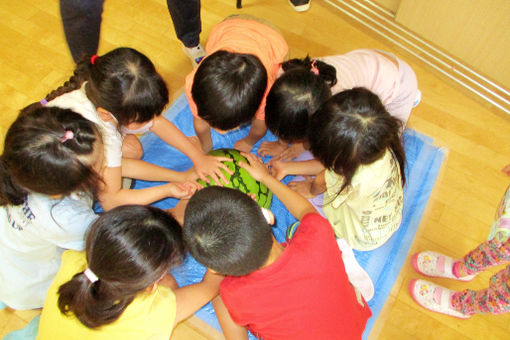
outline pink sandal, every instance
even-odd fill
[[[415,302],[424,308],[431,311],[451,316],[462,319],[469,319],[472,315],[466,315],[459,311],[455,310],[451,304],[451,297],[454,292],[446,288],[424,280],[414,279],[410,281],[408,288],[411,296]]]
[[[461,281],[471,281],[476,275],[476,274],[459,277],[455,276],[453,272],[453,267],[456,260],[452,258],[436,252],[430,251],[423,251],[425,252],[416,253],[412,258],[412,265],[415,270],[419,273],[425,276],[432,277],[437,277],[448,278]]]

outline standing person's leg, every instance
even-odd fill
[[[470,315],[482,313],[500,314],[510,312],[510,266],[508,266],[490,278],[489,288],[483,290],[477,291],[467,289],[461,292],[456,292],[452,294],[451,303],[454,308],[466,315]]]
[[[65,36],[74,61],[76,62],[85,54],[95,54],[98,48],[103,7],[104,0],[60,0],[60,10]]]
[[[167,5],[173,22],[177,37],[184,44],[184,51],[189,58],[191,59],[194,66],[205,56],[205,52],[203,48],[200,44],[201,23],[200,10],[201,7],[200,0],[167,0]]]
[[[487,268],[501,264],[510,262],[510,241],[507,236],[495,237],[481,244],[476,248],[471,251],[460,260],[453,264],[452,272],[457,277],[461,277],[478,273],[486,269]]]

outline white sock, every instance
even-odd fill
[[[355,287],[359,289],[364,298],[367,302],[373,298],[374,294],[374,286],[372,281],[369,276],[366,272],[359,264],[356,259],[352,249],[348,243],[343,239],[337,239],[337,243],[339,248],[342,252],[342,257],[347,275],[351,284]]]

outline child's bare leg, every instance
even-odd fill
[[[141,143],[138,138],[134,135],[129,134],[124,137],[124,139],[122,145],[122,153],[123,157],[128,158],[137,159],[141,159],[143,155],[143,148]]]
[[[218,296],[212,300],[212,303],[217,317],[226,340],[245,340],[249,339],[248,334],[246,328],[235,323],[231,318],[229,313],[220,296]]]

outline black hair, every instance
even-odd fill
[[[67,315],[74,314],[86,327],[95,328],[117,320],[137,294],[154,284],[173,266],[181,262],[185,254],[181,229],[177,221],[168,213],[156,207],[129,205],[115,208],[101,215],[92,225],[86,240],[86,255],[88,267],[99,279],[92,284],[83,272],[78,273],[68,282],[60,286],[59,291],[58,306],[61,312]]]
[[[187,205],[185,212],[183,232],[186,245],[192,256],[203,265],[221,274],[233,276],[240,276],[248,274],[262,267],[267,260],[273,243],[271,228],[266,221],[257,203],[247,195],[237,190],[218,186],[203,188],[194,194]]]
[[[47,95],[45,98],[48,102],[65,93],[79,89],[87,81],[86,92],[89,99],[95,106],[103,108],[112,114],[117,119],[119,127],[135,122],[140,123],[148,121],[161,114],[163,109],[168,102],[168,90],[164,81],[157,72],[152,62],[143,54],[131,48],[123,47],[112,50],[102,56],[95,58],[92,64],[90,55],[86,55],[78,62],[73,76],[60,87]]]
[[[70,110],[53,107],[43,107],[37,103],[29,106],[22,110],[7,132],[5,139],[4,150],[0,158],[0,205],[17,205],[22,204],[30,192],[34,192],[49,195],[67,195],[76,191],[82,191],[95,194],[100,176],[96,172],[93,167],[98,155],[98,148],[103,148],[101,143],[97,143],[101,138],[95,124]],[[72,138],[64,140],[66,133],[72,133]]]
[[[307,55],[304,59],[291,59],[281,64],[284,72],[286,72],[298,69],[309,71],[311,72],[313,67],[317,68],[318,72],[318,76],[330,87],[332,87],[337,83],[337,79],[336,70],[333,66],[326,63],[317,59],[312,59]]]
[[[331,92],[330,88],[322,78],[306,69],[302,68],[295,68],[286,72],[276,80],[267,97],[265,112],[265,122],[270,131],[282,140],[290,143],[306,139],[311,115],[331,96]]]
[[[377,95],[364,88],[356,88],[349,90],[343,91],[331,97],[311,118],[309,140],[311,153],[327,168],[344,177],[344,181],[339,193],[349,186],[353,177],[360,165],[370,164],[381,158],[387,149],[391,150],[399,165],[403,186],[405,182],[405,154],[400,137],[403,123],[388,113]]]
[[[260,105],[267,87],[267,71],[258,57],[250,54],[242,54],[219,50],[205,58],[199,65],[193,80],[192,91],[192,96],[197,108],[199,117],[206,121],[211,127],[223,130],[230,130],[251,121]]]

